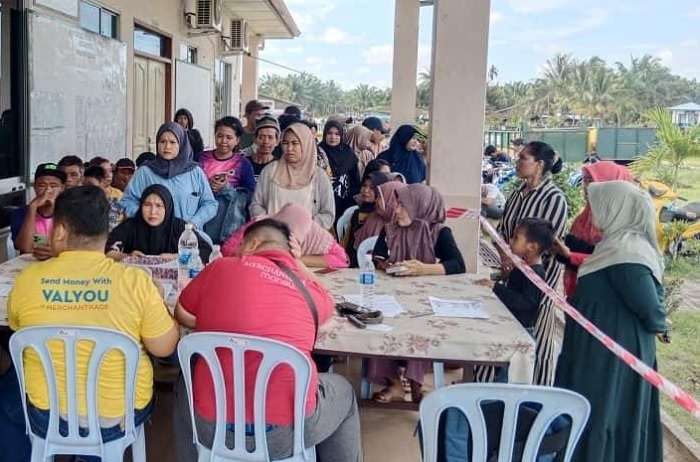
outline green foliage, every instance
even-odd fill
[[[666,309],[667,315],[669,315],[679,309],[683,301],[681,291],[683,285],[685,281],[682,277],[672,277],[666,276],[663,281],[664,295],[664,305]]]
[[[683,233],[685,233],[690,226],[690,223],[682,220],[675,220],[664,224],[663,228],[664,238],[667,248],[661,250],[667,251],[672,260],[678,258],[680,254]]]
[[[674,189],[678,187],[680,171],[689,159],[700,157],[700,126],[693,127],[683,130],[677,125],[673,123],[670,112],[663,108],[656,108],[646,112],[645,117],[657,126],[657,143],[651,148],[646,156],[636,159],[630,167],[635,174],[644,178],[651,178],[666,182]]]

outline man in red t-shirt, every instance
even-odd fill
[[[209,265],[186,288],[180,296],[175,315],[180,324],[198,331],[226,332],[271,338],[294,346],[310,359],[316,332],[312,309],[302,293],[280,265],[290,269],[303,283],[316,307],[319,324],[327,321],[332,315],[333,300],[320,283],[299,259],[298,245],[285,224],[272,219],[264,219],[253,224],[246,230],[240,257],[222,258]],[[357,462],[362,460],[359,415],[352,386],[340,375],[318,373],[313,365],[310,389],[306,400],[305,441],[307,447],[316,446],[320,461]],[[269,454],[273,460],[289,457],[292,452],[293,425],[294,377],[289,367],[281,367],[272,374],[268,387],[266,410],[266,431]],[[200,361],[195,365],[193,376],[195,419],[203,444],[210,446],[214,433],[215,407],[212,379],[206,365]],[[175,422],[176,450],[179,461],[196,460],[196,450],[191,441],[191,428],[184,382],[180,380],[176,388]],[[255,376],[260,361],[247,360],[246,365],[246,417],[248,425],[253,423],[253,403]],[[221,361],[224,377],[230,376],[231,359]],[[227,418],[229,425],[233,422],[233,407],[230,400]],[[226,382],[227,394],[233,396],[232,383]],[[253,437],[247,428],[248,445],[252,447]],[[230,425],[227,437],[233,440],[233,433]]]

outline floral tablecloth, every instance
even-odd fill
[[[534,341],[489,289],[473,284],[474,279],[486,277],[484,274],[422,277],[393,277],[380,273],[374,294],[393,295],[407,312],[393,318],[385,318],[384,323],[393,327],[390,332],[382,332],[366,329],[359,329],[343,318],[337,316],[321,327],[315,350],[364,356],[385,356],[450,361],[466,361],[480,364],[499,363],[510,363],[509,377],[512,382],[531,383],[534,360]],[[461,300],[481,300],[489,319],[438,317],[431,315],[414,317],[432,311],[428,296]],[[358,270],[344,270],[320,276],[329,291],[340,301],[343,295],[358,293]]]
[[[392,328],[389,333],[357,328],[341,317],[334,317],[320,328],[316,348],[319,351],[367,356],[386,356],[398,358],[415,358],[448,361],[466,361],[480,364],[499,363],[510,363],[509,376],[511,381],[521,383],[531,383],[534,360],[534,341],[509,312],[487,288],[473,284],[473,280],[486,275],[463,275],[405,278],[389,276],[381,273],[374,293],[393,295],[407,312],[393,318],[385,318],[384,323]],[[481,300],[489,319],[478,319],[438,317],[432,315],[412,317],[432,311],[428,296],[434,296],[448,299]],[[329,291],[340,301],[345,294],[358,294],[358,270],[344,270],[320,276]],[[0,265],[0,283],[13,280],[20,271],[36,261],[31,255],[23,255]],[[0,326],[7,326],[7,298],[0,296]],[[177,299],[174,290],[166,300],[172,310]]]

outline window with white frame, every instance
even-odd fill
[[[82,28],[86,29],[110,38],[118,39],[118,16],[116,13],[90,2],[81,0],[80,2],[79,17],[80,24]]]

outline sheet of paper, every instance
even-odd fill
[[[12,289],[13,286],[8,284],[0,284],[0,297],[7,297]]]
[[[392,331],[394,327],[392,325],[384,324],[378,324],[374,325],[367,325],[366,329],[372,331],[380,332],[384,333]]]
[[[429,299],[434,312],[435,316],[444,317],[474,318],[481,319],[488,319],[488,314],[484,311],[482,302],[477,300],[455,300],[443,299],[431,296],[430,295]]]
[[[384,317],[392,318],[406,311],[392,295],[379,295],[375,294],[373,297],[373,309],[380,310],[382,311]],[[345,301],[359,305],[361,304],[361,296],[358,294],[348,294],[343,296]]]

